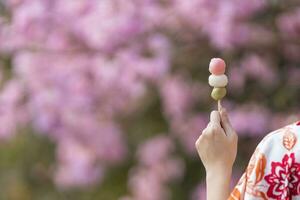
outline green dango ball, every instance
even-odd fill
[[[217,101],[220,100],[225,97],[227,92],[226,89],[227,88],[213,88],[211,95],[212,98]]]

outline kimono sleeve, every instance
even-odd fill
[[[273,199],[290,200],[294,198],[300,199],[300,143],[298,142],[298,137],[300,133],[300,128],[299,123],[294,123],[278,130],[274,131],[269,134],[260,142],[252,156],[244,173],[230,195],[228,200],[256,200],[260,199],[262,200]]]

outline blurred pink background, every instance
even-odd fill
[[[75,0],[0,0],[0,78],[1,82],[0,99],[0,186],[1,190],[0,199],[24,200],[71,199],[135,200],[204,199],[204,170],[193,145],[208,121],[209,112],[217,106],[210,96],[211,89],[207,83],[209,60],[214,57],[221,57],[226,60],[229,80],[228,94],[222,103],[229,112],[233,125],[239,135],[239,153],[235,168],[235,182],[243,171],[257,143],[269,132],[291,122],[299,120],[300,78],[300,2],[296,0],[252,0],[248,1],[232,0]]]

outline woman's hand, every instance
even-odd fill
[[[220,113],[217,111],[212,111],[210,118],[210,122],[207,127],[203,130],[202,134],[196,142],[196,146],[197,150],[206,170],[207,200],[225,200],[229,197],[230,191],[230,182],[233,164],[235,160],[237,152],[237,144],[238,138],[236,133],[233,129],[229,121],[228,116],[226,111],[222,108]]]
[[[220,171],[223,172],[231,171],[234,162],[236,157],[237,151],[237,147],[238,137],[236,133],[232,127],[227,114],[226,109],[222,108],[220,113],[217,111],[212,111],[210,117],[210,121],[206,128],[203,131],[201,135],[196,142],[196,147],[199,155],[204,165],[206,172],[210,172],[215,173]]]

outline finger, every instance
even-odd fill
[[[210,123],[215,125],[217,125],[215,124],[220,125],[220,113],[219,112],[214,110],[214,111],[211,112],[210,117]]]
[[[215,136],[213,137],[226,136],[225,130],[222,128],[220,122],[219,124],[215,123],[210,123],[209,127],[208,128],[209,131],[211,135]]]
[[[230,122],[227,112],[225,108],[222,108],[220,114],[220,115],[222,126],[225,131],[227,135],[231,135],[235,134],[235,132]]]
[[[201,136],[203,137],[201,138],[206,138],[211,136],[212,134],[211,127],[210,129],[211,125],[210,124],[206,127],[208,128],[205,128],[202,132]]]

